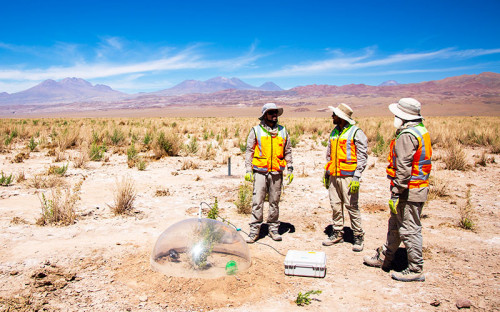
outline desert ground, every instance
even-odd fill
[[[296,140],[293,150],[295,179],[284,187],[280,205],[283,242],[275,242],[263,233],[259,242],[273,246],[276,250],[262,244],[249,244],[252,266],[238,274],[214,279],[170,277],[152,270],[150,264],[151,251],[160,234],[173,224],[188,218],[196,218],[201,201],[213,204],[217,197],[221,216],[248,232],[250,215],[237,212],[238,191],[244,180],[244,153],[240,147],[250,126],[257,123],[257,119],[244,119],[237,127],[230,122],[222,132],[224,120],[207,118],[169,120],[151,119],[144,121],[123,118],[104,122],[99,119],[70,119],[69,124],[80,131],[73,145],[62,144],[65,120],[2,120],[2,141],[17,128],[19,135],[3,145],[0,155],[0,170],[5,176],[13,174],[13,181],[0,187],[0,311],[394,311],[457,311],[457,301],[470,301],[472,311],[500,311],[500,305],[500,163],[498,143],[499,117],[459,117],[452,119],[434,117],[427,120],[434,145],[431,197],[423,209],[424,267],[427,281],[419,283],[403,283],[392,280],[388,272],[363,265],[362,258],[384,243],[389,215],[387,204],[389,197],[385,153],[377,150],[377,134],[387,137],[393,132],[390,118],[364,119],[360,124],[370,139],[369,162],[361,180],[360,199],[366,247],[359,253],[353,252],[349,237],[345,243],[329,247],[321,246],[332,220],[327,190],[321,184],[326,150],[322,143],[328,136],[331,123],[329,118],[317,119],[299,118],[282,120]],[[137,130],[138,142],[142,142],[148,120],[154,131],[175,131],[181,144],[188,144],[198,137],[199,149],[156,157],[154,150],[137,143],[137,154],[148,163],[140,170],[129,162],[128,147]],[[321,251],[327,254],[327,271],[324,279],[284,275],[284,255],[289,250]],[[74,200],[76,217],[72,224],[40,224],[43,197],[53,198],[57,189],[79,196]],[[137,122],[136,128],[130,128],[122,143],[110,144],[99,160],[81,159],[89,152],[90,144],[85,147],[85,138]],[[114,214],[116,191],[124,177],[132,181],[137,194],[131,210],[123,214]],[[305,307],[295,304],[297,294],[321,289]],[[452,170],[448,158],[457,154],[464,155],[465,165]],[[394,268],[404,269],[404,244]],[[475,127],[474,137],[488,136],[487,140],[472,142],[470,128]],[[69,164],[66,172],[58,175],[51,169]],[[464,216],[472,223],[471,230],[459,225]],[[39,145],[27,151],[30,139],[35,137]],[[228,175],[227,157],[231,157],[231,176]],[[351,227],[347,213],[344,227]],[[84,132],[95,126],[96,132]],[[74,188],[81,182],[81,190]]]

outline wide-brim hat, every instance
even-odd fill
[[[420,113],[421,107],[421,103],[415,99],[411,98],[401,98],[398,103],[394,103],[389,105],[389,110],[396,116],[404,120],[409,121],[423,119]]]
[[[345,120],[351,124],[355,124],[356,123],[352,118],[353,111],[348,105],[344,103],[339,103],[338,107],[328,106],[328,107],[335,115],[344,120]]]
[[[278,110],[278,116],[281,116],[283,113],[283,108],[279,107],[274,103],[267,103],[263,105],[262,109],[262,113],[260,117],[258,118],[261,120],[263,119],[267,111],[272,110]]]

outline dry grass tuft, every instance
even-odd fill
[[[115,215],[127,214],[131,212],[133,208],[133,204],[135,200],[137,193],[134,183],[132,179],[128,177],[124,177],[120,181],[116,183],[116,188],[114,194],[114,205],[110,207]]]
[[[197,169],[199,168],[199,164],[196,162],[190,159],[184,159],[181,168],[181,170],[192,170]]]
[[[79,194],[81,189],[82,181],[81,181],[76,184],[72,190],[67,189],[62,191],[60,187],[55,190],[51,189],[51,198],[46,198],[43,192],[40,199],[42,211],[41,216],[36,222],[36,224],[41,226],[48,225],[62,225],[66,226],[74,223],[76,219],[76,205],[80,198]]]
[[[460,207],[459,213],[460,215],[459,226],[464,229],[469,230],[475,230],[476,226],[473,215],[474,213],[471,202],[471,192],[470,187],[469,187],[466,193],[466,202],[461,206]]]
[[[66,183],[62,177],[58,176],[51,175],[35,174],[32,179],[29,180],[28,185],[28,186],[33,187],[37,189],[46,188],[62,187],[66,186]]]
[[[432,175],[429,180],[430,188],[429,186],[429,191],[428,200],[431,200],[449,196],[448,189],[448,181],[445,180]]]
[[[18,216],[14,217],[13,218],[10,222],[10,224],[18,225],[19,224],[29,224],[29,222],[24,219],[20,217],[16,217]]]
[[[157,197],[168,196],[172,195],[171,194],[168,188],[158,188],[157,190],[156,188],[155,195],[153,196]]]
[[[445,164],[445,169],[450,170],[455,170],[466,171],[470,169],[470,167],[468,164],[465,152],[462,145],[456,141],[452,141],[445,149],[445,156],[443,160]]]

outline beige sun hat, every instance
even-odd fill
[[[270,110],[278,110],[278,116],[281,116],[283,113],[283,108],[279,107],[274,103],[267,103],[263,105],[262,109],[262,113],[260,117],[258,118],[261,120],[263,119],[266,112]]]
[[[353,113],[353,111],[348,105],[344,103],[340,103],[336,108],[332,106],[328,106],[328,107],[335,115],[344,120],[345,120],[351,124],[355,124],[356,122],[351,118]]]
[[[420,114],[421,106],[420,102],[413,98],[401,98],[398,103],[394,103],[389,105],[389,110],[396,116],[404,120],[409,121],[423,119],[423,118]]]

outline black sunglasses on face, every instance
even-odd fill
[[[278,115],[278,111],[276,110],[271,110],[273,111],[268,111],[267,114],[270,115]]]

